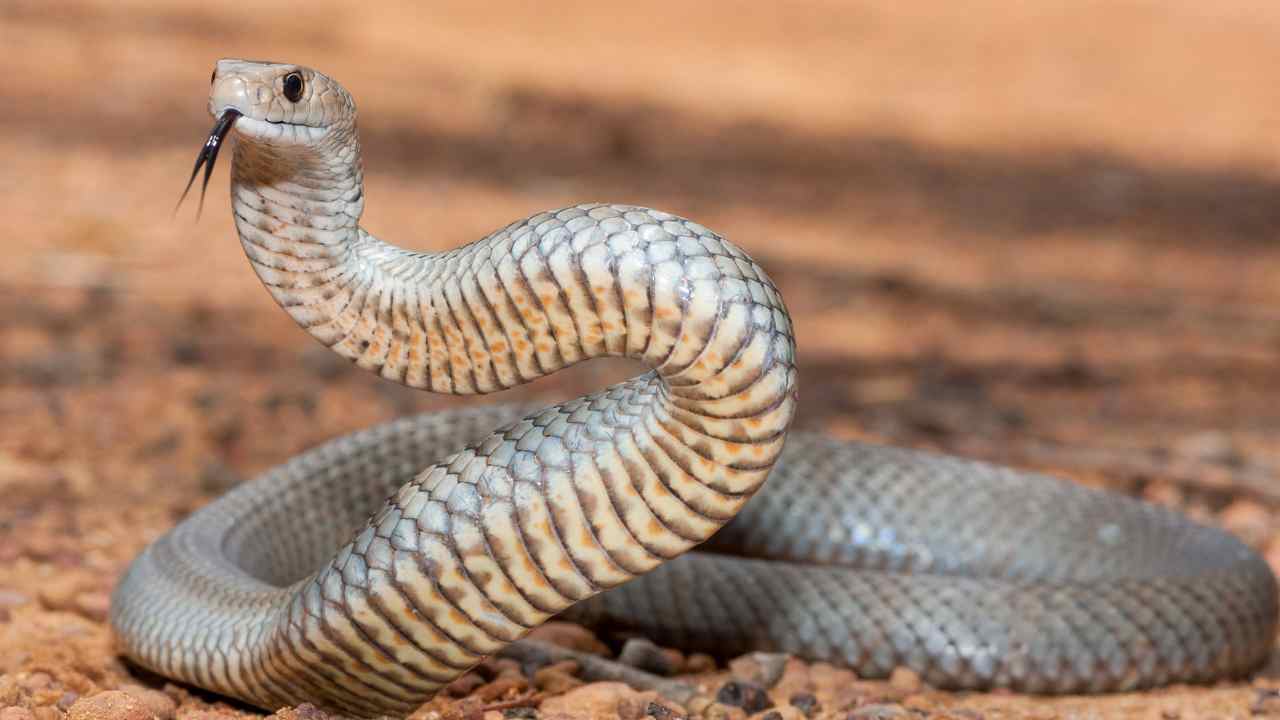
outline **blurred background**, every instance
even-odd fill
[[[224,160],[197,223],[194,203],[172,210],[211,122],[205,108],[209,74],[217,57],[260,58],[311,65],[339,79],[358,100],[368,188],[364,226],[385,239],[418,249],[448,249],[541,210],[593,199],[649,205],[696,219],[743,246],[770,271],[795,313],[801,361],[801,426],[1039,467],[1128,491],[1229,526],[1275,557],[1280,497],[1280,82],[1280,4],[1263,0],[1215,4],[1194,1],[891,3],[858,0],[769,3],[606,2],[260,3],[0,1],[0,189],[6,250],[0,272],[0,526],[0,583],[38,606],[100,619],[114,575],[143,543],[231,484],[339,432],[456,401],[401,389],[332,359],[276,308],[247,266],[231,227]],[[557,401],[620,377],[608,363],[574,369],[508,395]]]

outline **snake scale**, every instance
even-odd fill
[[[405,715],[460,674],[554,615],[633,628],[662,643],[725,654],[767,648],[840,664],[873,678],[907,665],[935,686],[1051,692],[1111,691],[1240,676],[1269,656],[1278,619],[1276,583],[1264,560],[1232,537],[1166,510],[1046,477],[945,456],[787,433],[797,406],[793,327],[776,287],[744,252],[700,224],[650,209],[596,203],[540,213],[448,253],[411,252],[380,241],[359,226],[364,196],[354,101],[340,85],[316,70],[290,65],[222,59],[213,73],[209,107],[217,122],[192,171],[210,173],[225,137],[235,135],[230,187],[235,224],[249,262],[277,302],[312,336],[355,364],[393,381],[439,393],[472,394],[499,391],[602,354],[637,359],[652,371],[597,393],[542,410],[494,406],[429,414],[354,433],[303,454],[198,510],[135,559],[113,595],[111,621],[127,655],[145,668],[267,708],[307,702],[355,716]]]

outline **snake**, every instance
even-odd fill
[[[551,407],[484,405],[429,413],[362,430],[308,450],[202,507],[140,552],[113,590],[109,619],[124,655],[142,668],[267,709],[306,702],[353,717],[405,716],[459,676],[555,616],[640,633],[665,645],[722,656],[764,649],[836,664],[873,679],[905,666],[938,688],[1057,693],[1111,692],[1244,676],[1269,657],[1276,632],[1278,587],[1265,559],[1233,536],[1162,507],[1056,478],[962,458],[790,431],[798,400],[794,326],[777,287],[747,253],[699,223],[642,206],[590,203],[539,213],[454,250],[422,253],[384,242],[360,226],[365,196],[355,101],[336,80],[302,65],[223,59],[213,69],[208,108],[216,120],[186,186],[204,169],[201,201],[222,144],[232,137],[231,207],[242,248],[262,284],[297,324],[335,353],[389,381],[437,393],[467,395],[502,391],[594,357],[627,357],[647,368],[633,379]]]

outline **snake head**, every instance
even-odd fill
[[[215,123],[199,154],[188,182],[178,202],[179,207],[188,193],[200,169],[204,168],[201,205],[220,149],[227,135],[233,131],[242,143],[272,150],[275,157],[316,147],[336,133],[354,138],[356,111],[354,101],[346,90],[330,78],[312,69],[297,65],[223,58],[217,62],[212,75],[208,109],[215,118]]]
[[[355,105],[350,95],[337,83],[321,73],[299,65],[227,59],[217,61],[211,80],[209,111],[216,119],[233,112],[239,117],[234,124],[237,135],[243,139],[274,145],[310,144],[336,128],[349,128],[354,125]]]

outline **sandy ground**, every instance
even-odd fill
[[[94,716],[192,718],[250,712],[124,666],[104,622],[109,589],[131,556],[175,521],[238,481],[334,434],[455,401],[414,393],[353,371],[304,338],[256,284],[233,237],[220,168],[200,223],[190,203],[174,220],[170,211],[209,123],[203,107],[211,63],[220,56],[266,57],[315,65],[340,79],[359,99],[369,184],[366,224],[380,235],[420,249],[448,248],[539,210],[592,199],[646,204],[695,218],[744,246],[774,275],[795,315],[801,353],[801,426],[1042,468],[1168,504],[1237,532],[1280,566],[1280,242],[1279,84],[1280,5],[1242,0],[1225,9],[1201,2],[1023,3],[719,3],[436,2],[427,7],[311,0],[250,10],[223,3],[0,2],[0,195],[6,228],[0,292],[0,709],[0,720]],[[892,682],[860,682],[831,668],[791,663],[772,693],[782,717],[798,717],[790,696],[813,692],[823,717],[1053,717],[1218,718],[1280,715],[1280,671],[1268,668],[1249,682],[1121,696],[1052,699],[934,692],[901,675]],[[603,714],[644,715],[648,699],[595,684],[556,699],[573,680],[528,679],[496,663],[419,713],[424,717],[518,717]],[[560,400],[618,378],[626,369],[606,364],[580,367],[512,393],[520,399]],[[713,696],[731,673],[723,663],[689,667]],[[689,709],[709,717],[741,717],[739,707]],[[305,706],[281,716],[314,717]]]

